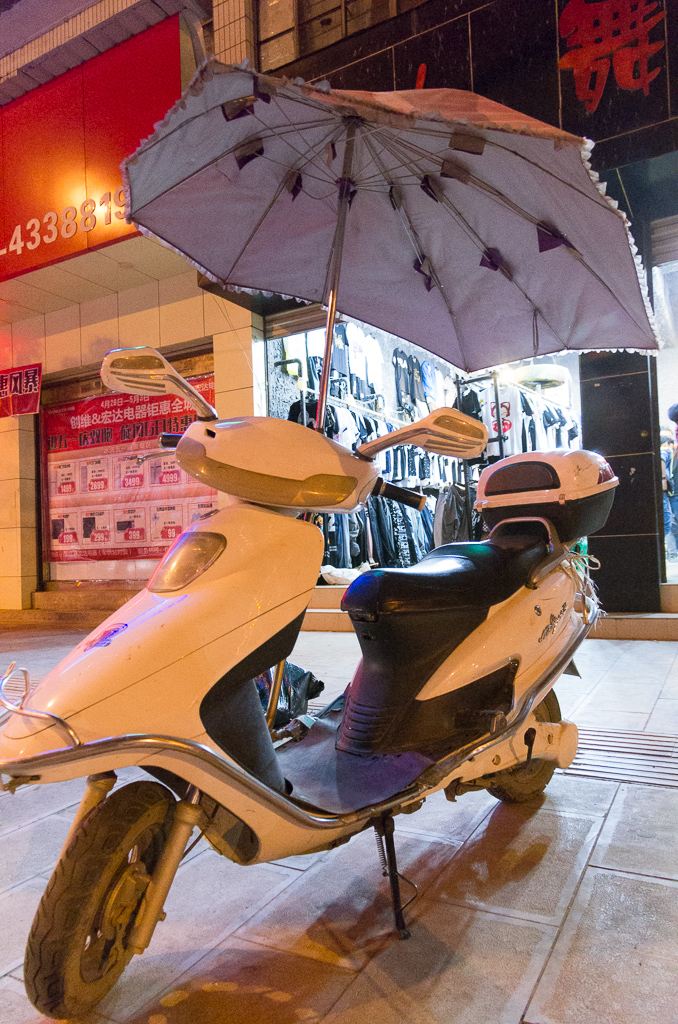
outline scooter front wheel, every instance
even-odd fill
[[[175,800],[170,791],[155,782],[139,781],[115,791],[84,818],[54,870],[37,911],[28,940],[24,966],[25,989],[32,1003],[42,1014],[59,1019],[82,1016],[98,1003],[114,986],[133,954],[126,946],[145,891],[166,842],[171,825]]]
[[[534,757],[530,764],[522,763],[492,775],[492,784],[488,788],[489,793],[503,802],[518,803],[526,802],[541,794],[551,780],[556,766],[555,762]],[[555,693],[552,689],[534,710],[534,717],[540,722],[560,722],[562,717],[560,707]]]

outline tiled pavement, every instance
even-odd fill
[[[336,851],[247,868],[235,866],[201,843],[182,865],[149,951],[134,961],[88,1024],[483,1024],[671,1024],[678,1022],[678,790],[584,779],[557,773],[540,803],[520,807],[499,804],[486,793],[470,793],[451,805],[438,793],[417,814],[396,818],[396,837],[401,871],[419,886],[418,899],[407,912],[413,936],[405,943],[392,934],[389,899],[371,834],[361,835]],[[84,785],[78,781],[51,787],[27,787],[0,800],[0,1024],[37,1024],[46,1020],[29,1007],[21,980],[22,950],[34,911]],[[678,643],[588,640],[576,659],[582,678],[566,676],[556,688],[565,714],[581,726],[678,733]],[[328,699],[342,690],[357,660],[357,643],[351,634],[303,633],[292,658],[326,680]],[[0,664],[15,656],[38,677],[60,658],[80,636],[16,632],[0,639]],[[133,769],[120,774],[120,785],[136,776]]]

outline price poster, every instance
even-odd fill
[[[150,484],[152,487],[174,485],[182,483],[182,472],[176,461],[174,455],[168,455],[156,460],[149,460],[149,472]]]
[[[161,433],[182,433],[196,417],[195,410],[184,398],[110,394],[63,405],[43,407],[41,414],[45,491],[45,554],[48,561],[80,561],[160,558],[180,533],[200,516],[217,507],[217,492],[193,479],[180,468],[173,453],[158,447]],[[213,374],[192,378],[191,383],[211,403],[215,402]],[[153,455],[139,464],[138,456]]]
[[[81,542],[84,547],[99,547],[111,542],[111,509],[104,507],[96,507],[82,511],[81,516],[82,527],[81,532]]]
[[[115,542],[119,545],[125,545],[133,543],[145,543],[147,539],[147,509],[141,506],[134,508],[123,508],[114,510],[114,518]]]
[[[106,457],[94,460],[88,460],[80,462],[81,480],[81,493],[100,493],[108,490],[109,482],[109,461]]]
[[[77,488],[75,475],[76,471],[76,462],[56,463],[50,476],[50,482],[56,494],[61,495],[67,495],[76,493]]]
[[[53,510],[50,515],[50,537],[52,549],[61,552],[65,552],[71,549],[78,549],[80,545],[79,518],[76,511],[60,510]]]
[[[194,502],[188,502],[188,521],[187,526],[191,525],[199,519],[217,509],[218,505],[216,499],[212,500]]]
[[[152,506],[150,511],[151,535],[151,540],[172,543],[184,530],[184,510],[181,504],[168,504],[166,505]]]
[[[130,493],[137,493],[139,489],[144,488],[145,480],[144,464],[138,462],[136,456],[119,456],[114,459],[113,485],[115,490]]]

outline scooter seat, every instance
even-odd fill
[[[486,608],[505,600],[527,583],[533,570],[547,556],[547,544],[541,533],[504,535],[492,541],[451,543],[433,550],[414,566],[402,569],[377,569],[363,574],[354,581],[345,593],[341,606],[354,621],[376,622],[381,615],[400,613],[442,611],[457,608]]]

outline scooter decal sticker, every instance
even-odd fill
[[[561,618],[565,615],[567,608],[567,604],[564,603],[558,615],[552,613],[548,624],[544,628],[539,639],[539,643],[543,642],[550,634],[554,633],[557,625]]]
[[[108,646],[114,637],[129,627],[127,623],[119,623],[107,628],[98,634],[84,646],[84,650],[87,651],[97,647]]]

